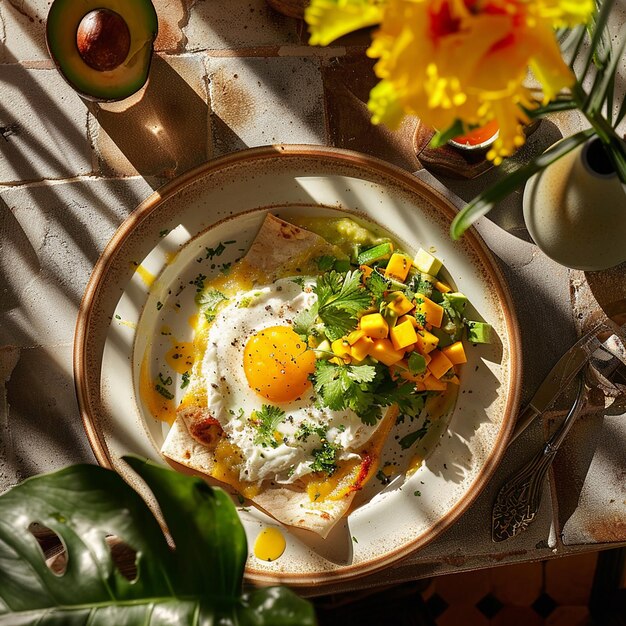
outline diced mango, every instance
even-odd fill
[[[414,316],[405,314],[398,318],[397,323],[400,324],[408,320],[416,329],[418,327],[418,323]]]
[[[348,343],[351,345],[355,344],[358,340],[365,336],[365,332],[363,330],[357,329],[348,334],[347,339]]]
[[[426,330],[419,330],[417,333],[416,345],[418,350],[421,354],[425,355],[433,351],[437,346],[439,342],[439,338],[434,335]]]
[[[367,314],[361,317],[359,322],[360,328],[369,337],[376,339],[383,339],[388,336],[389,326],[387,322],[380,313],[374,313],[370,314]]]
[[[374,340],[366,336],[364,336],[351,346],[350,352],[353,359],[357,361],[362,361],[366,356],[370,355],[372,349],[374,344]]]
[[[465,353],[463,344],[461,341],[457,341],[446,347],[441,350],[447,357],[453,365],[465,363],[467,362],[467,358]]]
[[[396,379],[398,377],[414,382],[423,382],[426,377],[431,374],[427,370],[418,374],[412,374],[408,368],[408,362],[404,359],[390,367],[390,371],[392,378]]]
[[[423,295],[418,295],[416,299],[416,313],[420,313],[424,315],[427,323],[438,328],[440,327],[443,319],[443,307]]]
[[[427,367],[430,372],[435,378],[439,379],[447,372],[451,369],[453,365],[448,358],[442,351],[438,350],[431,353],[431,360]]]
[[[382,338],[384,339],[375,339],[370,355],[371,356],[389,367],[403,359],[404,353],[395,350],[390,340]]]
[[[365,265],[360,265],[359,268],[362,273],[362,276],[364,280],[370,277],[373,271],[373,268],[369,266]]]
[[[412,263],[411,259],[400,253],[393,253],[389,261],[385,270],[385,277],[391,277],[402,282],[405,280],[411,267]]]
[[[350,345],[346,339],[342,338],[343,339],[338,339],[332,342],[331,347],[333,353],[342,359],[345,356],[351,356],[351,350]]]
[[[394,349],[399,351],[416,342],[417,340],[417,334],[414,326],[408,321],[406,321],[401,324],[396,324],[390,331],[389,335]]]
[[[445,391],[447,388],[447,383],[438,379],[431,375],[426,378],[422,384],[424,385],[424,390],[433,391]]]
[[[434,286],[439,292],[443,293],[447,293],[451,292],[451,287],[450,287],[446,284],[438,280],[434,282]]]
[[[412,303],[404,294],[400,293],[399,295],[395,297],[392,301],[388,303],[387,307],[391,310],[395,312],[398,316],[402,316],[412,310],[414,306]]]

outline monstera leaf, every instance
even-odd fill
[[[303,626],[316,624],[312,606],[284,587],[273,587],[242,593],[242,581],[247,553],[246,537],[234,506],[226,493],[208,486],[205,482],[132,457],[126,457],[127,461],[149,486],[159,505],[174,545],[170,547],[159,524],[142,498],[115,472],[93,465],[77,465],[51,474],[30,478],[0,497],[0,625],[91,625],[141,626],[172,625]],[[66,550],[66,565],[63,574],[54,573],[46,563],[38,542],[29,529],[34,522],[53,530],[61,540]],[[118,570],[106,539],[108,535],[117,536],[136,553],[136,576],[131,581]]]

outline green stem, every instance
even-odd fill
[[[595,134],[593,129],[587,129],[564,139],[552,147],[529,163],[508,175],[480,194],[460,211],[452,222],[450,231],[452,239],[457,240],[471,226],[473,222],[487,213],[499,202],[528,180],[532,176],[550,165]]]

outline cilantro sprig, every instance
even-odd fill
[[[317,314],[325,325],[325,331],[327,338],[331,341],[341,338],[356,327],[358,315],[370,307],[372,300],[372,295],[368,290],[363,288],[361,281],[362,274],[360,270],[349,271],[344,275],[333,270],[318,277],[314,291],[318,298]]]
[[[259,411],[254,411],[251,419],[256,428],[256,432],[254,442],[257,445],[268,446],[274,448],[278,447],[278,442],[275,435],[279,426],[284,420],[286,415],[284,411],[278,407],[264,404]]]
[[[201,313],[203,313],[209,323],[214,320],[217,313],[217,306],[223,301],[227,299],[225,295],[219,291],[214,289],[207,289],[197,293],[195,299]]]

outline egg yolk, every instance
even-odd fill
[[[265,398],[276,403],[291,401],[299,398],[310,385],[309,376],[315,369],[315,356],[312,350],[307,350],[307,344],[289,326],[275,326],[257,332],[248,340],[244,352],[244,370],[248,383],[252,389]]]

